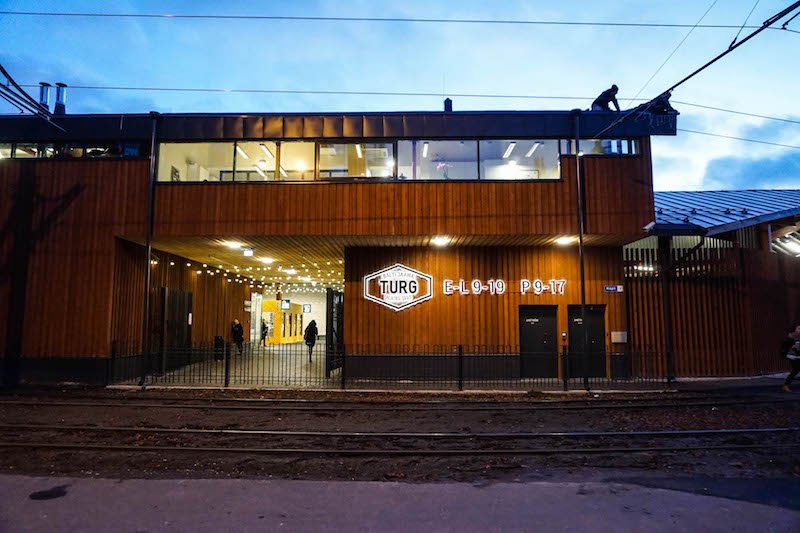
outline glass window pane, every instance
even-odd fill
[[[393,145],[389,143],[362,143],[350,144],[320,143],[319,175],[321,179],[326,179],[352,177],[392,177],[394,173]]]
[[[158,172],[158,180],[164,182],[183,182],[232,180],[232,172],[234,147],[233,143],[162,143],[160,146]]]
[[[487,140],[480,141],[481,179],[500,180],[556,179],[560,179],[560,165],[558,141],[552,140]]]
[[[625,139],[581,139],[580,144],[580,151],[585,155],[634,155],[638,154],[638,141]],[[575,154],[575,144],[574,140],[565,140],[562,153]]]
[[[315,157],[315,143],[311,142],[282,142],[280,145],[280,157],[279,179],[289,181],[309,181],[314,179]]]
[[[11,144],[0,144],[0,159],[6,159],[11,158],[12,147]]]
[[[433,141],[417,140],[415,141],[400,141],[399,146],[398,174],[401,179],[466,179],[470,180],[478,178],[477,149],[478,141]]]
[[[36,158],[38,153],[37,144],[20,143],[15,144],[14,158]]]
[[[120,157],[120,145],[116,144],[90,144],[86,146],[86,156],[92,158],[116,158]]]
[[[236,150],[236,181],[274,181],[276,174],[276,162],[277,146],[275,142],[271,141],[257,141],[253,142],[238,142]]]

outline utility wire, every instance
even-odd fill
[[[493,19],[429,18],[392,17],[351,17],[317,16],[259,15],[228,15],[194,14],[144,13],[111,13],[65,12],[17,11],[5,10],[0,11],[0,15],[47,17],[129,18],[179,20],[197,20],[300,21],[323,22],[354,22],[468,24],[529,25],[560,26],[583,26],[649,28],[695,28],[694,24],[672,23],[647,23],[611,21],[565,21],[543,20]],[[739,25],[721,24],[707,24],[695,26],[704,29],[740,29]],[[741,26],[744,28],[755,29],[760,26]]]
[[[685,34],[683,38],[664,60],[661,64],[639,90],[636,94],[633,99],[628,99],[629,102],[638,98],[639,96],[654,78],[663,68],[693,32],[716,4],[718,0],[714,0],[692,28]]]
[[[678,128],[677,131],[688,133],[697,134],[734,140],[756,143],[800,150],[800,146],[795,145],[791,145],[761,140],[740,137],[694,130]]]
[[[742,30],[749,19],[753,12],[759,4],[760,0],[756,0],[756,1],[745,19],[741,27],[738,31],[736,35],[729,46],[729,48],[733,46],[736,42]]]
[[[719,54],[691,73],[683,78],[651,101],[629,111],[596,134],[600,136],[635,113],[647,111],[650,107],[654,105],[661,96],[670,96],[672,91],[727,55],[771,26],[784,17],[788,15],[800,6],[800,1],[797,1],[764,21],[762,25],[756,30],[751,33],[742,40],[729,46],[728,49]]]
[[[77,85],[70,85],[71,90],[87,90],[179,92],[259,94],[300,94],[323,95],[366,96],[419,97],[442,97],[440,92],[365,91],[313,90],[239,88],[228,89],[224,88],[170,87],[103,86]],[[515,99],[581,101],[591,101],[594,97],[584,96],[567,96],[545,95],[515,94],[461,93],[446,93],[447,96],[459,98],[502,99]],[[794,124],[800,124],[800,120],[754,113],[678,100],[671,100],[676,104],[722,112]],[[650,101],[645,98],[629,98],[628,101]],[[21,84],[22,87],[37,88],[37,84]]]

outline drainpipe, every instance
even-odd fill
[[[145,263],[144,298],[142,324],[142,354],[141,375],[139,386],[145,387],[147,370],[150,353],[149,319],[150,311],[150,301],[152,238],[154,211],[154,191],[156,179],[157,133],[157,128],[159,113],[151,111],[150,115],[152,124],[151,129],[151,137],[147,201],[145,248]]]
[[[584,387],[589,393],[590,389],[588,376],[589,358],[589,340],[586,316],[585,258],[584,247],[585,220],[584,211],[584,181],[581,169],[580,136],[580,123],[581,109],[576,109],[572,111],[574,122],[574,133],[577,189],[578,242],[579,256],[581,312],[582,329],[584,338],[583,361],[583,377]]]

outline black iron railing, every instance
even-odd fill
[[[348,353],[330,353],[322,342],[310,348],[301,343],[259,346],[251,343],[242,344],[219,342],[200,344],[187,348],[170,348],[144,355],[132,345],[114,344],[108,372],[108,383],[182,386],[308,388],[334,389],[449,390],[535,390],[582,388],[587,380],[590,387],[662,384],[666,381],[666,369],[663,354],[651,352],[577,353],[564,349],[560,352],[521,352],[516,346],[410,345],[377,346],[371,345],[348,345]]]

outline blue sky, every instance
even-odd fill
[[[589,106],[594,95],[616,82],[621,103],[634,96],[688,31],[684,28],[623,28],[399,23],[48,18],[0,15],[0,61],[20,83],[63,81],[73,85],[242,88],[425,92],[438,93],[433,97],[361,96],[106,91],[72,90],[68,98],[69,112],[207,111],[212,112],[440,110],[442,94],[460,93],[579,96],[589,99],[569,101],[550,100],[454,98],[455,110],[502,109],[566,109]],[[312,0],[247,2],[175,1],[0,1],[0,10],[295,15],[431,18],[456,18],[695,23],[714,0],[632,1],[450,1]],[[783,31],[766,31],[677,90],[672,99],[798,120],[800,34]],[[676,138],[656,138],[652,146],[656,189],[692,189],[800,187],[800,150],[681,133]],[[681,112],[678,127],[800,146],[800,124],[772,121],[676,105]],[[736,29],[696,29],[640,96],[652,97],[730,45]],[[742,24],[754,0],[719,0],[704,19],[707,24]],[[789,3],[785,1],[760,1],[748,23],[757,25]],[[800,17],[789,26],[800,30]],[[0,104],[0,112],[14,111]]]

